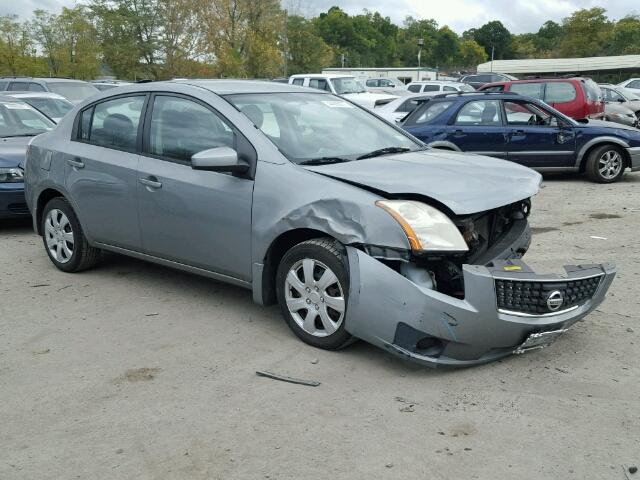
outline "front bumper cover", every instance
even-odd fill
[[[534,274],[521,260],[499,261],[495,267],[463,265],[465,299],[459,299],[419,286],[372,257],[353,247],[347,247],[350,272],[350,290],[345,328],[352,335],[398,355],[428,366],[467,366],[489,362],[515,353],[530,335],[535,333],[564,330],[585,316],[601,303],[615,275],[615,266],[608,264],[565,267],[566,277]],[[519,315],[499,311],[497,306],[495,280],[507,278],[535,282],[572,280],[600,276],[594,295],[570,310],[544,315]]]
[[[626,149],[629,154],[631,171],[636,171],[640,170],[640,147],[631,147]]]

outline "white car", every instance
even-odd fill
[[[374,113],[391,122],[399,122],[403,119],[421,103],[428,100],[432,97],[441,93],[442,92],[428,92],[424,94],[408,94],[410,95],[400,97],[386,104],[374,109]]]
[[[473,87],[467,84],[453,81],[417,81],[407,84],[407,90],[414,93],[435,92],[472,92],[476,90]]]
[[[634,91],[634,93],[638,93],[640,90],[640,78],[631,78],[618,84],[619,87],[622,87]]]
[[[8,91],[2,93],[3,95],[19,99],[32,106],[55,122],[58,123],[66,113],[72,109],[75,105],[60,95],[52,92],[20,92]]]
[[[355,77],[335,74],[299,74],[293,75],[289,78],[289,84],[313,88],[330,92],[348,99],[369,109],[386,104],[397,98],[396,95],[368,92],[364,87]]]

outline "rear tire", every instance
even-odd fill
[[[626,160],[623,152],[620,147],[612,145],[603,145],[592,150],[588,157],[585,170],[588,176],[592,181],[600,183],[612,183],[620,180],[624,173]]]
[[[41,230],[43,235],[43,241],[47,254],[54,265],[59,269],[66,272],[77,272],[91,268],[98,262],[100,250],[90,246],[84,234],[76,214],[68,201],[63,197],[56,197],[49,201],[43,210]]]
[[[330,350],[335,350],[345,347],[355,340],[345,329],[345,321],[349,290],[349,278],[344,248],[339,242],[329,238],[319,238],[303,242],[291,248],[281,260],[276,276],[278,301],[285,321],[297,336],[306,343],[315,347]]]

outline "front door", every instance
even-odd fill
[[[251,277],[251,214],[253,181],[226,173],[192,170],[190,156],[206,149],[223,146],[237,149],[239,133],[223,118],[208,106],[187,97],[160,94],[153,96],[149,125],[145,134],[144,151],[139,163],[138,176],[139,212],[143,251],[154,256],[249,281]]]
[[[79,124],[77,136],[71,143],[73,153],[64,153],[66,187],[75,201],[75,206],[83,228],[91,239],[98,242],[138,251],[141,246],[137,207],[137,172],[139,156],[136,152],[138,143],[141,138],[140,118],[145,102],[146,94],[119,97],[95,104],[82,112]]]
[[[453,124],[447,127],[447,140],[453,143],[463,151],[481,154],[499,158],[506,158],[505,144],[506,140],[504,127],[502,121],[502,114],[499,100],[480,100],[467,102],[460,109]]]
[[[505,116],[507,121],[507,133],[508,137],[507,148],[508,159],[515,162],[529,167],[540,168],[563,168],[575,166],[575,130],[563,120],[535,104],[519,100],[504,101]]]

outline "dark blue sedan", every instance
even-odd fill
[[[505,93],[464,93],[438,96],[414,110],[403,122],[403,128],[427,144],[436,148],[477,153],[510,160],[542,172],[586,172],[592,180],[602,183],[610,183],[619,180],[627,169],[640,171],[640,130],[615,123],[591,120],[586,123],[580,123],[562,114],[543,102],[529,97]]]
[[[24,188],[24,162],[29,142],[34,136],[54,128],[55,123],[26,103],[11,97],[0,97],[0,219],[19,217],[26,217],[30,215],[25,201]]]

